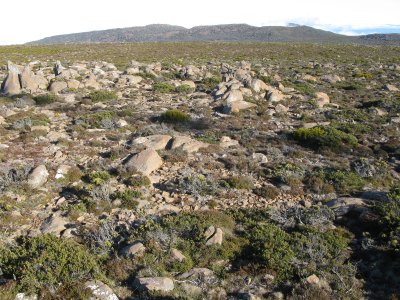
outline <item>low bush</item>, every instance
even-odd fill
[[[190,116],[187,113],[174,109],[167,111],[161,115],[161,120],[168,123],[179,123],[186,122],[190,120]]]
[[[183,94],[187,94],[193,92],[193,88],[191,86],[183,84],[179,86],[175,88],[176,92]]]
[[[245,189],[249,190],[253,188],[253,181],[251,177],[247,176],[235,176],[226,180],[227,183],[230,188],[239,189]]]
[[[317,149],[326,148],[332,150],[342,150],[345,146],[352,147],[357,146],[358,142],[356,137],[352,135],[331,127],[314,127],[312,128],[300,128],[295,131],[292,136],[296,140],[303,145],[309,147],[313,149]]]
[[[98,90],[100,91],[95,91],[91,92],[88,96],[93,102],[101,102],[113,100],[116,100],[118,97],[116,93],[112,91]]]
[[[53,103],[57,101],[58,99],[56,95],[51,93],[47,93],[49,94],[44,94],[36,96],[33,98],[37,105],[45,105]]]
[[[108,181],[111,177],[109,173],[105,171],[101,171],[97,172],[93,172],[87,175],[85,178],[88,182],[88,183],[96,185],[101,185]]]
[[[128,189],[124,191],[118,191],[111,195],[111,199],[114,200],[118,199],[121,200],[121,206],[124,208],[132,210],[136,209],[136,208],[138,204],[137,198],[138,200],[141,196],[142,198],[142,193],[136,190],[132,189]]]
[[[153,89],[155,92],[162,93],[171,93],[175,91],[176,90],[174,86],[171,84],[163,82],[159,82],[161,83],[156,83],[153,85]]]
[[[200,85],[202,87],[206,90],[212,91],[213,90],[218,86],[218,84],[222,82],[221,78],[219,77],[214,76],[207,78],[203,79]]]

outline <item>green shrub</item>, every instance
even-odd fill
[[[191,86],[183,84],[184,85],[181,85],[176,88],[176,92],[183,94],[185,94],[193,92],[193,88]]]
[[[99,90],[101,91],[95,91],[91,92],[88,96],[93,102],[101,102],[105,101],[116,100],[118,97],[115,92],[111,91]]]
[[[163,82],[159,82],[161,83],[156,83],[153,85],[153,89],[155,92],[162,93],[171,93],[175,91],[175,87],[171,84]]]
[[[151,181],[148,176],[142,175],[134,175],[126,180],[126,184],[133,187],[148,187],[151,185]]]
[[[333,150],[340,150],[347,146],[357,146],[358,142],[356,137],[352,135],[331,127],[315,127],[311,128],[299,128],[293,133],[292,137],[303,145],[314,149],[327,148]]]
[[[272,224],[259,224],[247,232],[246,236],[250,243],[251,252],[254,259],[262,264],[267,268],[277,273],[277,279],[281,280],[289,278],[292,274],[293,270],[292,269],[291,262],[295,255],[289,243],[291,236],[277,226]]]
[[[230,188],[239,189],[245,189],[249,190],[253,188],[253,181],[251,177],[245,176],[235,176],[226,180]]]
[[[89,183],[96,185],[101,185],[109,180],[111,177],[109,173],[105,171],[100,171],[98,172],[93,172],[87,175],[86,178]]]
[[[357,192],[361,191],[365,184],[365,180],[355,173],[356,172],[346,171],[337,170],[335,171],[327,172],[325,176],[327,182],[333,185],[336,191],[340,193],[348,193]]]
[[[374,75],[370,73],[366,72],[361,72],[363,73],[357,73],[353,75],[353,77],[358,78],[364,78],[368,80],[372,80],[374,77]]]
[[[111,195],[111,199],[117,199],[121,200],[121,206],[124,208],[132,210],[137,208],[138,203],[137,199],[141,197],[142,197],[142,193],[136,190],[132,189],[128,189],[123,191],[118,191]]]
[[[49,94],[44,94],[36,96],[33,98],[35,101],[37,105],[45,105],[53,103],[57,101],[58,99],[56,95],[55,94],[47,93]]]
[[[111,111],[100,111],[102,112],[98,112],[86,114],[78,117],[76,123],[77,123],[84,126],[89,126],[95,128],[100,128],[104,127],[104,123],[108,121],[106,120],[112,121],[115,117],[116,113]]]
[[[222,82],[221,78],[220,77],[212,76],[213,77],[206,78],[202,80],[201,85],[207,90],[214,90],[218,85],[218,84]]]
[[[20,238],[15,246],[0,248],[0,266],[5,276],[9,278],[16,277],[18,284],[19,290],[29,293],[37,293],[40,289],[57,290],[60,284],[67,284],[81,280],[87,280],[93,278],[99,278],[101,275],[96,261],[83,246],[69,240],[64,240],[50,234],[30,238],[24,237]]]
[[[315,89],[310,85],[306,83],[298,83],[296,84],[295,85],[295,89],[299,91],[300,93],[308,95],[314,95],[315,93]]]
[[[375,204],[374,209],[381,217],[379,220],[381,228],[382,227],[380,235],[383,240],[388,243],[388,245],[399,251],[400,251],[400,187],[394,187],[388,195],[388,201],[383,203],[379,202]]]
[[[161,117],[162,121],[170,123],[178,123],[185,122],[189,121],[190,117],[187,113],[174,109],[170,110],[169,110],[162,114]]]
[[[273,186],[264,186],[260,188],[258,188],[253,190],[254,193],[259,196],[269,200],[270,199],[274,199],[279,196],[280,192],[281,191],[277,188]]]

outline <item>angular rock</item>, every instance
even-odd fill
[[[90,88],[95,90],[99,90],[100,89],[100,85],[97,81],[95,76],[92,74],[88,76],[84,82],[84,87],[86,88]]]
[[[55,64],[53,69],[56,76],[60,75],[65,69],[62,65],[60,61],[57,61]]]
[[[173,280],[167,277],[145,277],[143,278],[138,278],[137,280],[137,284],[142,288],[149,291],[153,291],[168,292],[173,290],[174,288],[174,284]]]
[[[262,153],[253,153],[252,155],[252,159],[256,162],[262,164],[268,163],[268,159],[267,156]]]
[[[194,268],[178,276],[179,279],[188,279],[195,280],[201,278],[207,278],[212,277],[214,276],[214,272],[211,270],[207,268]]]
[[[68,87],[67,83],[63,81],[53,81],[50,86],[49,89],[50,92],[57,94],[65,89],[69,88]]]
[[[190,87],[190,88],[194,90],[195,88],[196,90],[196,85],[193,81],[189,80],[184,80],[186,81],[182,81],[181,84],[182,85],[186,85]]]
[[[257,106],[256,104],[244,101],[234,101],[236,102],[229,103],[225,106],[223,112],[227,114],[233,113],[237,113],[243,110],[249,109]]]
[[[33,72],[31,70],[29,66],[30,65],[26,65],[23,70],[21,74],[20,80],[21,82],[21,87],[27,91],[31,93],[35,93],[37,91],[38,87],[38,85],[35,80],[35,76]]]
[[[118,300],[117,296],[109,286],[104,283],[100,281],[96,281],[92,280],[85,283],[85,287],[91,290],[93,295],[90,299],[93,300]]]
[[[214,226],[210,226],[206,231],[205,234],[204,234],[207,241],[206,240],[206,245],[222,245],[223,239],[223,231],[219,228],[215,228]]]
[[[263,81],[259,79],[253,79],[250,84],[250,88],[256,92],[259,93],[259,92],[268,90],[272,87],[270,87]]]
[[[223,148],[228,148],[230,147],[239,145],[239,142],[236,140],[234,140],[227,136],[224,136],[220,138],[220,146]]]
[[[29,174],[27,183],[31,188],[35,189],[40,187],[47,182],[47,177],[48,179],[49,174],[46,168],[46,166],[42,165],[40,165],[37,167]]]
[[[60,233],[66,229],[65,224],[66,226],[69,222],[58,213],[55,213],[49,217],[42,223],[40,227],[40,231],[44,234],[49,233],[60,235]]]
[[[150,135],[152,136],[141,137],[137,138],[132,141],[132,144],[137,145],[139,144],[144,146],[144,147],[148,149],[159,150],[165,149],[172,138],[171,136],[167,135]]]
[[[326,93],[320,92],[316,92],[314,96],[315,96],[316,100],[316,104],[318,108],[322,108],[326,105],[330,103],[330,99],[328,95]]]
[[[134,171],[142,173],[145,175],[148,175],[162,166],[163,162],[161,158],[157,152],[155,150],[151,149],[147,149],[133,156],[126,162],[126,166],[129,171]]]
[[[178,136],[173,138],[171,145],[171,149],[181,148],[184,151],[186,151],[190,153],[196,152],[201,148],[205,148],[209,146],[208,144],[198,141],[193,139],[188,136]]]
[[[173,248],[171,251],[171,258],[173,261],[177,261],[181,262],[185,260],[186,258],[182,252],[177,249]]]
[[[266,95],[266,99],[271,102],[278,102],[284,99],[284,95],[278,90],[270,90]]]
[[[238,101],[243,101],[243,95],[241,91],[237,90],[234,90],[230,91],[224,95],[223,100],[226,100],[226,103],[229,104]]]
[[[125,247],[121,250],[121,254],[126,257],[134,257],[140,255],[144,253],[146,249],[144,245],[140,242],[136,242]]]
[[[400,90],[395,86],[390,84],[386,84],[384,87],[387,91],[394,92],[396,92]]]

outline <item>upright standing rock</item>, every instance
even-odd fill
[[[17,66],[16,66],[10,62],[8,62],[8,74],[5,80],[2,85],[1,89],[4,94],[12,95],[19,94],[21,91],[20,78],[19,79],[20,72]]]
[[[33,72],[31,70],[29,65],[26,65],[23,70],[21,74],[21,87],[31,93],[36,92],[38,87],[38,85],[35,81],[35,76]]]
[[[57,61],[54,67],[54,72],[56,76],[60,75],[63,71],[65,69],[62,65],[60,61]]]

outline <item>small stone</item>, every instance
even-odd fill
[[[144,245],[140,242],[135,242],[137,243],[134,243],[125,247],[121,250],[121,254],[125,256],[126,257],[132,257],[140,255],[144,253],[146,249]]]
[[[49,175],[49,174],[45,166],[43,165],[41,165],[37,167],[29,174],[27,183],[31,188],[35,189],[40,187],[44,184],[45,184]]]
[[[185,260],[186,258],[182,252],[175,248],[174,247],[171,251],[171,258],[172,260],[181,262]]]
[[[311,285],[318,284],[320,280],[319,277],[314,274],[306,278],[307,283]]]
[[[326,93],[320,92],[316,92],[315,95],[316,100],[316,104],[318,108],[322,108],[326,105],[330,103],[330,99],[328,95]]]

